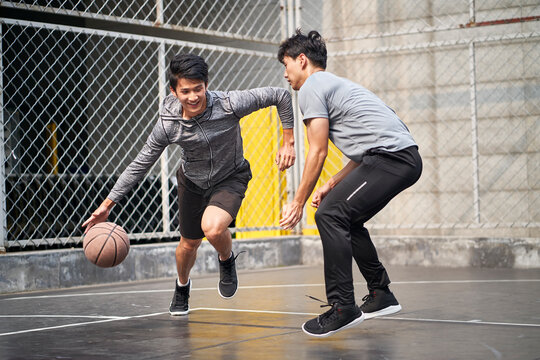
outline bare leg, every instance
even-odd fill
[[[197,249],[201,243],[202,239],[190,239],[181,237],[180,241],[176,249],[176,262],[179,281],[183,284],[187,284],[189,277],[190,272],[195,262],[197,254]]]
[[[221,208],[211,205],[206,208],[202,218],[201,227],[204,232],[206,237],[208,240],[218,252],[220,260],[224,261],[230,257],[232,249],[232,238],[228,227],[233,220],[230,214]]]

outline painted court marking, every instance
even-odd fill
[[[93,316],[65,315],[0,315],[0,318],[30,318],[34,317],[69,318],[100,318],[104,320],[93,321],[69,324],[16,331],[12,332],[0,333],[0,337],[19,334],[42,331],[58,329],[71,327],[84,326],[109,322],[157,316],[167,314],[169,312],[160,312],[156,313],[146,314],[141,315],[120,317]],[[446,323],[472,325],[485,325],[508,326],[535,327],[540,328],[540,324],[520,323],[493,322],[477,320],[456,320],[440,319],[418,318],[410,318],[389,316],[389,317],[374,318],[377,320],[409,321],[414,322]],[[190,310],[191,313],[201,311],[211,311],[234,312],[252,313],[275,314],[309,316],[317,316],[317,313],[290,312],[263,310],[241,309],[213,308],[202,307],[200,308],[194,308]],[[373,319],[367,320],[372,321]]]
[[[36,299],[59,298],[73,297],[96,296],[118,295],[127,294],[142,294],[149,293],[172,292],[174,289],[156,289],[154,290],[139,290],[127,291],[105,292],[74,293],[72,294],[46,295],[27,296],[7,298],[3,299],[4,301],[15,300],[29,300]],[[402,281],[392,282],[392,285],[428,284],[463,284],[486,283],[501,283],[524,282],[540,282],[540,279],[496,279],[494,280],[451,280],[429,281]],[[261,289],[284,288],[313,287],[324,287],[325,285],[321,283],[314,284],[282,284],[266,285],[244,286],[239,286],[239,289]],[[208,287],[206,288],[192,288],[191,291],[215,291],[217,287]],[[366,282],[355,282],[354,285],[362,285]]]
[[[29,318],[49,318],[94,319],[94,321],[87,321],[48,327],[34,328],[24,330],[0,333],[0,337],[12,335],[74,327],[91,325],[117,321],[157,316],[168,314],[168,312],[157,312],[148,314],[129,316],[78,315],[37,314],[39,315],[26,314],[20,315],[0,315],[0,319]],[[382,320],[436,323],[446,323],[468,325],[520,326],[527,327],[540,328],[540,324],[529,323],[494,322],[478,320],[462,320],[444,319],[414,318],[390,316],[386,317],[375,318]],[[155,290],[128,291],[110,292],[80,293],[56,295],[43,295],[7,298],[3,300],[24,300],[58,298],[68,297],[91,296],[100,296],[126,294],[137,294],[167,292],[172,292],[171,289],[159,289]],[[411,281],[393,282],[394,285],[405,284],[456,284],[479,283],[498,283],[521,282],[540,282],[540,279],[500,279],[498,280],[452,280],[430,281]],[[200,307],[191,309],[190,312],[209,311],[236,312],[251,313],[274,314],[302,316],[316,316],[320,314],[316,313],[276,311],[268,310],[240,309],[217,308]],[[276,284],[274,285],[240,286],[239,289],[262,289],[304,287],[323,287],[325,284]],[[192,291],[216,291],[215,287],[208,288],[193,288]],[[356,285],[365,283],[354,283]]]

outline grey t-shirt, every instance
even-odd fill
[[[309,76],[299,91],[298,96],[300,109],[305,120],[318,117],[329,119],[329,138],[342,153],[353,161],[360,162],[365,152],[375,148],[391,152],[399,151],[416,144],[407,127],[390,107],[372,92],[353,82],[325,71],[320,71]]]

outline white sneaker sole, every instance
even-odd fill
[[[221,294],[219,286],[220,280],[218,280],[217,287],[218,293],[223,299],[227,299],[227,300],[232,298],[233,297],[234,297],[238,290],[239,286],[239,281],[237,276],[237,287],[235,291],[231,296],[227,297]]]
[[[302,328],[303,332],[310,336],[324,338],[322,337],[327,337],[332,335],[342,330],[344,330],[350,328],[359,324],[365,320],[365,315],[363,312],[362,315],[356,319],[344,326],[338,329],[322,334],[314,334],[309,332],[305,330],[304,325],[305,327],[305,322],[302,326]]]
[[[172,316],[178,316],[187,315],[189,312],[189,303],[188,306],[188,310],[184,311],[170,311],[169,309],[169,314]],[[190,279],[190,283],[189,287],[190,287],[189,291],[191,292],[192,285],[192,281]],[[172,302],[169,304],[172,305]]]
[[[365,314],[365,318],[366,320],[387,315],[390,315],[398,312],[402,310],[402,308],[400,304],[396,305],[390,306],[375,312],[369,313],[363,313]]]
[[[169,311],[169,314],[172,316],[180,316],[187,315],[189,312],[189,307],[188,310],[180,312],[178,311],[173,312]]]

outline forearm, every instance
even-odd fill
[[[161,155],[165,147],[159,147],[156,145],[147,142],[137,156],[125,169],[118,178],[107,197],[113,201],[118,202],[125,197],[128,192],[137,184],[141,182],[141,181]]]
[[[288,145],[293,146],[294,146],[294,132],[292,128],[288,128],[290,129],[283,129],[282,144],[284,146]]]
[[[321,173],[327,153],[324,149],[316,150],[310,148],[307,156],[301,181],[298,189],[296,193],[293,201],[298,203],[302,206],[306,203],[309,197],[313,191]]]
[[[339,183],[351,172],[357,167],[359,166],[359,164],[351,160],[345,165],[346,166],[330,178],[327,182],[327,184],[331,187],[329,188],[333,188]]]

